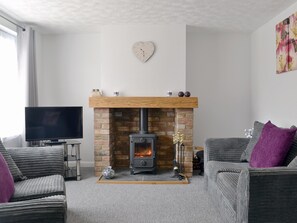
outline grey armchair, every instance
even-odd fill
[[[0,223],[21,222],[66,222],[67,212],[67,207],[64,177],[64,151],[62,147],[29,147],[27,148],[7,148],[7,150],[21,171],[28,179],[26,180],[15,182],[15,192],[9,203],[0,203]]]
[[[238,223],[290,223],[297,222],[297,168],[290,168],[285,166],[281,167],[267,168],[250,168],[248,162],[241,162],[240,158],[250,139],[242,138],[225,138],[217,139],[213,138],[206,140],[204,156],[205,162],[205,177],[206,187],[213,202],[220,214],[222,222],[229,223],[235,222]]]

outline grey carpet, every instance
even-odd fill
[[[72,223],[79,223],[83,222],[90,223],[152,223],[216,223],[220,222],[215,210],[208,196],[204,190],[204,178],[196,175],[190,179],[191,183],[186,185],[144,185],[138,184],[134,185],[126,184],[96,184],[98,178],[94,177],[93,168],[82,168],[82,181],[67,181],[66,185],[68,208],[68,217],[67,222]]]

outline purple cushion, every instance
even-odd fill
[[[253,167],[263,168],[270,167],[281,166],[289,150],[294,138],[297,129],[295,128],[287,129],[278,127],[272,124],[269,120],[264,126],[259,140],[255,146],[253,151],[251,155],[250,166]]]
[[[0,152],[0,203],[8,202],[14,193],[14,181],[7,164],[2,154]]]

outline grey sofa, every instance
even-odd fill
[[[220,214],[221,222],[230,223],[234,222],[239,223],[290,223],[297,222],[297,168],[290,168],[285,166],[281,167],[265,168],[249,168],[248,162],[240,162],[240,158],[250,139],[244,138],[213,138],[206,140],[205,145],[204,157],[205,167],[205,177],[206,187],[213,202]]]
[[[64,177],[64,150],[60,147],[29,147],[27,148],[6,148],[21,171],[23,175],[27,177],[27,180],[19,181],[15,182],[15,192],[9,203],[0,203],[0,223],[21,222],[58,222],[66,222],[67,212],[67,207]]]

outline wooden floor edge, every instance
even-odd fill
[[[182,184],[189,184],[189,181],[187,177],[184,178],[186,179],[179,181],[130,181],[108,180],[101,180],[103,176],[101,175],[97,181],[96,183],[99,184],[177,184],[175,185]]]

